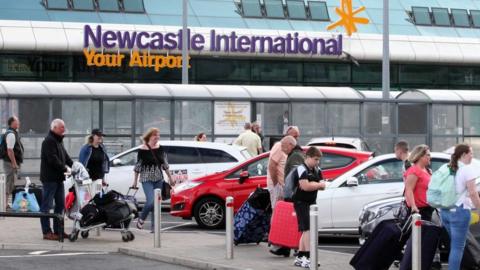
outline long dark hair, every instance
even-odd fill
[[[463,143],[461,144],[457,144],[455,147],[454,152],[451,156],[451,160],[450,161],[449,166],[453,171],[457,171],[458,169],[458,161],[462,156],[463,154],[467,154],[471,151],[471,147],[467,144]]]

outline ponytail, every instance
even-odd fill
[[[471,150],[469,145],[464,143],[463,143],[455,146],[454,152],[451,156],[450,163],[449,161],[449,166],[455,173],[458,169],[458,162],[460,158],[461,158],[463,154],[468,154],[470,151]]]

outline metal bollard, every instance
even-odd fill
[[[6,210],[6,200],[9,198],[6,198],[6,178],[5,174],[0,174],[0,212],[5,212]],[[0,217],[0,219],[4,219],[4,217]]]
[[[310,270],[317,270],[318,268],[318,205],[315,204],[310,206],[309,216],[310,218]]]
[[[100,181],[96,183],[94,193],[93,191],[92,198],[97,194],[97,193],[102,192],[103,186],[102,187],[102,182],[100,179]],[[96,228],[96,235],[97,237],[101,235],[101,233],[100,228]]]
[[[412,225],[411,223],[412,231],[412,270],[421,270],[421,245],[422,247],[421,240],[421,227],[422,223],[420,214],[417,213],[412,215]]]
[[[155,189],[154,192],[154,217],[155,221],[154,228],[154,247],[156,248],[160,248],[161,246],[161,204],[162,202],[161,189]]]
[[[234,212],[233,197],[230,196],[226,198],[226,258],[229,259],[233,259],[233,248],[234,222]]]

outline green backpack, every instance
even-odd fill
[[[457,194],[456,189],[455,177],[455,173],[447,164],[443,164],[438,170],[434,172],[429,183],[427,191],[427,201],[429,205],[435,208],[451,208],[455,207],[455,204],[459,198],[460,194]]]

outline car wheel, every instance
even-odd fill
[[[217,198],[212,197],[208,197],[202,199],[195,205],[194,212],[195,219],[199,226],[203,228],[212,229],[217,229],[223,227],[225,223],[225,207],[223,201]]]

